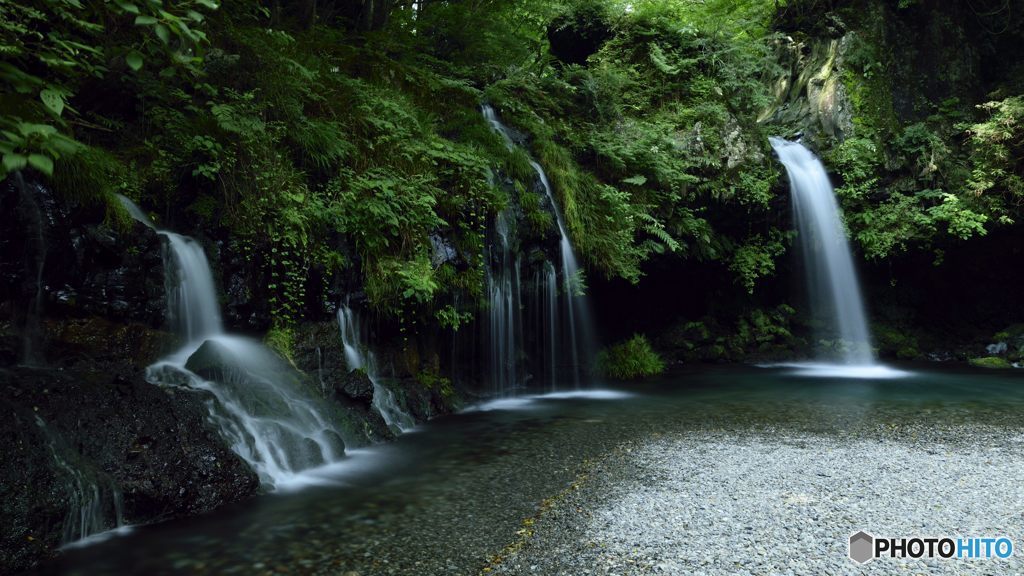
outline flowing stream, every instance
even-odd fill
[[[201,245],[193,239],[157,228],[141,210],[129,200],[122,197],[122,202],[133,217],[165,238],[165,265],[168,318],[185,344],[180,349],[147,369],[147,380],[155,384],[209,392],[210,417],[230,446],[256,471],[265,487],[272,489],[295,478],[302,471],[340,460],[345,454],[345,441],[330,407],[316,397],[299,375],[275,354],[256,341],[224,332],[213,276]]]
[[[607,473],[585,462],[605,462],[604,456],[662,438],[688,437],[712,445],[724,435],[741,434],[750,441],[734,447],[738,452],[760,444],[762,438],[777,438],[804,449],[797,439],[809,434],[842,443],[864,438],[880,444],[915,435],[930,443],[939,458],[960,439],[979,447],[978,461],[1002,458],[1002,443],[1019,442],[1024,395],[1024,372],[945,369],[941,372],[914,371],[897,385],[887,380],[816,377],[793,378],[789,370],[725,366],[696,368],[648,382],[630,383],[627,391],[571,391],[490,401],[476,409],[435,419],[390,443],[355,451],[317,484],[299,492],[280,491],[204,516],[139,528],[126,536],[68,552],[44,573],[89,576],[132,574],[217,574],[279,572],[318,574],[480,574],[489,560],[519,541],[524,518],[532,518],[584,474],[584,487]],[[645,467],[622,471],[643,486],[627,492],[659,501],[658,481]],[[720,519],[723,502],[709,500],[699,492],[674,494]],[[987,428],[991,434],[975,440],[955,435],[957,425]],[[603,524],[600,503],[593,509],[566,513]],[[836,562],[845,561],[844,533],[834,535]],[[864,463],[865,475],[881,466],[901,470],[898,463]],[[538,524],[557,520],[547,515]],[[814,478],[819,468],[804,472]]]
[[[839,207],[830,181],[821,161],[802,144],[772,137],[770,142],[789,175],[795,221],[806,267],[813,312],[818,319],[827,322],[840,340],[840,359],[843,364],[855,366],[871,366],[876,364],[859,284]]]

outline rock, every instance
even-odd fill
[[[431,263],[435,269],[446,263],[455,263],[458,259],[458,253],[452,242],[448,239],[436,233],[429,236],[432,247]]]
[[[986,347],[986,351],[990,356],[994,356],[1001,355],[1006,353],[1008,349],[1007,343],[1003,341],[991,344]]]
[[[117,486],[122,494],[124,521],[135,525],[203,513],[256,494],[259,481],[243,460],[229,449],[208,422],[204,393],[173,393],[147,383],[133,366],[124,363],[64,369],[0,368],[0,394],[7,400],[0,404],[0,449],[5,456],[0,463],[0,477],[20,480],[0,483],[0,523],[6,527],[0,543],[0,573],[30,568],[61,544],[65,520],[73,504],[69,494],[68,472],[55,461],[55,454],[101,486]]]
[[[339,387],[335,387],[335,394],[342,393],[352,399],[369,404],[373,399],[373,384],[366,372],[362,370],[352,370],[343,377]]]
[[[825,149],[846,139],[853,131],[852,115],[854,110],[842,81],[844,60],[854,41],[853,32],[838,37],[816,38],[800,42],[789,36],[779,40],[775,50],[784,71],[775,82],[776,103],[759,113],[759,122],[771,119],[775,123],[790,127],[801,136],[814,149]]]
[[[392,439],[394,435],[378,412],[372,407],[373,385],[366,373],[360,370],[350,370],[346,361],[337,323],[333,321],[303,324],[297,328],[293,356],[296,367],[304,373],[311,386],[318,388],[336,411],[336,424],[345,431],[347,445],[356,447]]]
[[[221,343],[214,340],[207,340],[186,360],[185,368],[199,376],[208,380],[217,380],[236,370],[233,352]]]

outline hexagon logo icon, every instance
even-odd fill
[[[848,552],[849,558],[858,564],[864,564],[874,559],[873,542],[873,536],[863,531],[860,531],[850,536],[849,541],[849,548]]]

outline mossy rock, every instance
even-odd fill
[[[1014,367],[1006,359],[989,356],[991,357],[974,358],[969,360],[970,365],[977,367],[991,369],[1005,369]]]

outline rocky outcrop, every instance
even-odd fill
[[[337,323],[333,322],[304,324],[298,331],[294,357],[295,364],[311,381],[311,385],[320,389],[324,397],[333,401],[339,410],[340,423],[351,437],[358,439],[360,446],[393,439],[394,435],[381,416],[372,406],[374,387],[364,370],[351,370],[347,365]]]
[[[46,316],[61,318],[99,316],[113,321],[138,323],[150,327],[163,325],[166,309],[161,241],[153,231],[140,225],[121,232],[105,223],[104,208],[79,204],[59,198],[47,187],[19,176],[0,183],[0,212],[17,216],[0,221],[0,316],[9,320],[24,337],[21,357],[36,363],[45,361],[42,320]]]
[[[117,497],[119,493],[121,520],[127,524],[142,524],[202,513],[255,494],[259,483],[254,473],[225,444],[207,421],[206,398],[196,393],[176,393],[148,384],[134,366],[124,363],[104,366],[100,369],[0,368],[0,437],[5,455],[0,464],[0,502],[0,522],[5,528],[0,545],[0,572],[24,570],[53,552],[63,541],[83,536],[78,526],[81,507],[91,503],[89,494],[98,494],[99,518],[90,529],[113,528],[117,522]]]
[[[853,107],[848,97],[842,78],[845,55],[851,46],[854,37],[852,33],[845,33],[839,37],[793,39],[790,35],[779,39],[775,47],[781,73],[773,82],[775,97],[774,105],[762,111],[757,120],[787,127],[794,133],[786,136],[802,135],[806,142],[816,149],[826,148],[849,137],[853,130]]]

